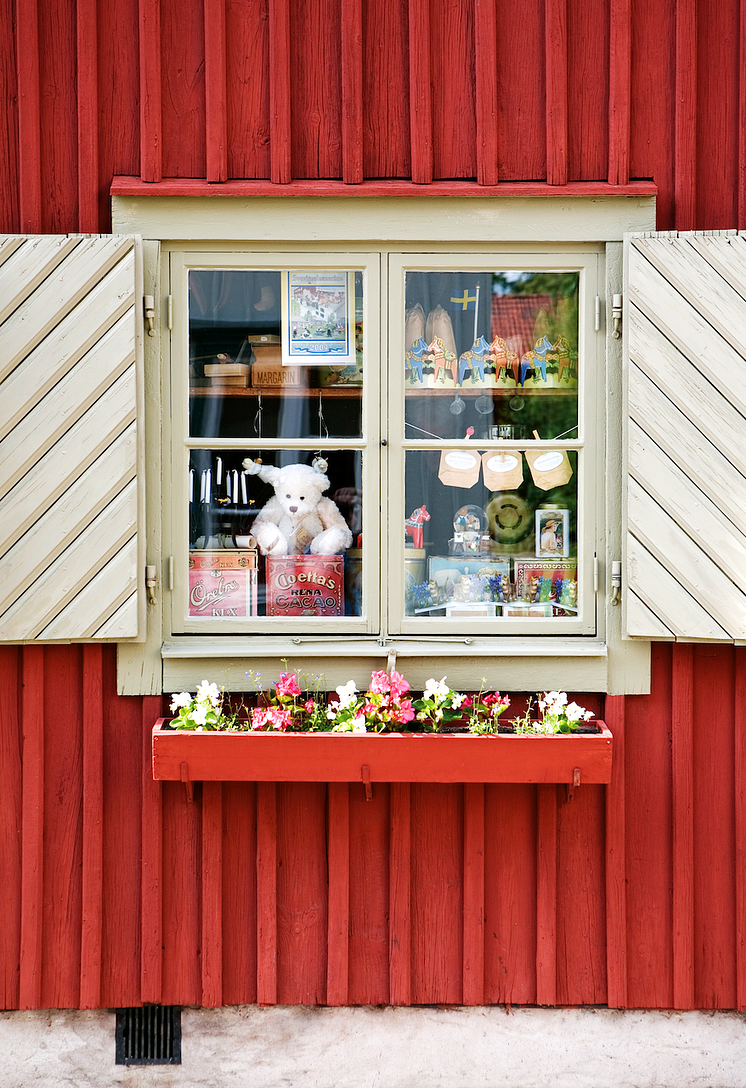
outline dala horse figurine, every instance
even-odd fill
[[[409,518],[405,519],[405,530],[407,535],[412,537],[413,545],[415,549],[423,549],[423,523],[430,520],[430,516],[426,509],[425,504],[411,513]]]

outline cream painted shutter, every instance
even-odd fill
[[[141,242],[129,236],[46,236],[0,237],[0,640],[136,639],[144,633],[144,602],[137,588],[144,576],[141,533],[137,533],[143,507],[142,479],[138,485],[142,395]]]
[[[627,473],[625,587],[626,632],[630,636],[691,640],[742,640],[746,638],[746,237],[733,233],[673,233],[629,235],[625,240],[625,306],[627,389]]]

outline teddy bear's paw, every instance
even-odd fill
[[[347,540],[348,534],[343,530],[335,528],[331,528],[323,532],[312,541],[310,545],[310,551],[312,554],[325,555],[333,555],[342,553],[348,545]]]
[[[249,458],[245,458],[242,463],[243,470],[250,475],[257,475],[261,470],[262,465]]]

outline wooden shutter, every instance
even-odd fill
[[[0,640],[136,639],[142,626],[144,605],[137,588],[144,576],[139,523],[143,497],[137,481],[141,431],[137,407],[142,404],[141,255],[139,240],[125,236],[46,236],[0,238]]]
[[[628,236],[625,242],[626,369],[628,406],[625,592],[626,630],[629,636],[702,640],[741,640],[746,638],[746,237],[733,233],[661,233]]]

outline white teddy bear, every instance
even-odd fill
[[[321,469],[326,469],[326,463],[318,460],[312,465],[294,464],[281,468],[265,466],[247,457],[243,462],[243,470],[274,486],[275,494],[260,511],[253,525],[252,533],[263,555],[304,554],[308,549],[312,554],[331,555],[343,553],[352,543],[352,534],[334,502],[322,494],[330,487],[330,481]]]

